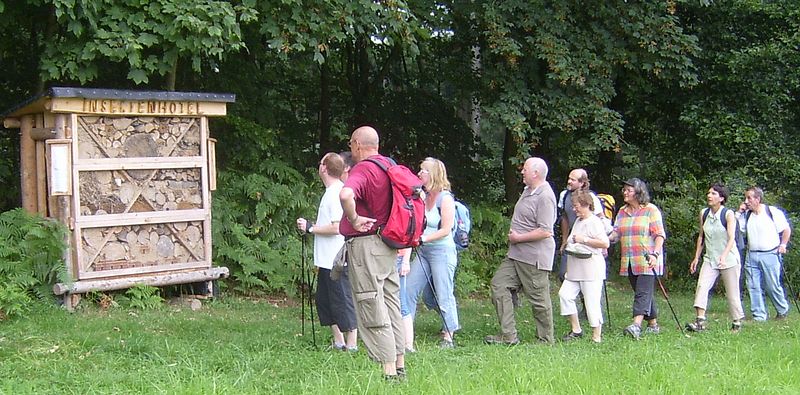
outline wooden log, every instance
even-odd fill
[[[47,197],[49,194],[47,188],[47,171],[46,146],[44,141],[35,141],[36,158],[37,180],[36,179],[37,212],[46,218],[49,215],[47,207]]]
[[[20,128],[21,124],[20,120],[17,118],[4,118],[3,123],[4,128],[9,129],[15,129]]]
[[[56,137],[56,133],[54,128],[42,127],[36,127],[31,129],[31,138],[37,141],[42,141]]]
[[[228,277],[230,270],[226,267],[217,267],[199,271],[195,271],[174,273],[168,273],[157,275],[123,278],[90,280],[77,281],[71,284],[58,283],[53,286],[53,291],[55,295],[72,294],[81,294],[93,291],[109,291],[129,288],[141,284],[153,286],[164,286],[214,280]]]
[[[31,214],[37,212],[36,185],[36,153],[35,142],[30,135],[34,120],[32,115],[26,115],[21,118],[20,133],[20,162],[21,184],[21,193],[22,207]]]

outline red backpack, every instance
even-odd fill
[[[398,249],[412,247],[420,246],[420,239],[425,227],[425,207],[422,181],[410,170],[406,166],[398,165],[391,159],[384,158],[389,162],[389,166],[375,159],[365,159],[375,164],[385,171],[389,178],[392,190],[392,199],[391,211],[386,225],[377,231],[386,245]]]

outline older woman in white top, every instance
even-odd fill
[[[562,341],[569,341],[583,337],[583,333],[577,314],[576,300],[579,294],[583,292],[588,321],[592,329],[592,342],[601,343],[603,318],[602,314],[601,301],[603,282],[606,278],[606,266],[602,251],[609,246],[609,239],[601,219],[593,214],[594,206],[593,197],[587,192],[581,191],[572,194],[573,208],[577,215],[577,219],[568,238],[565,250],[567,256],[567,268],[565,279],[559,291],[561,315],[568,317],[571,328],[570,332],[562,338]]]

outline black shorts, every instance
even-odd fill
[[[335,281],[330,278],[331,270],[320,268],[318,275],[318,283],[315,300],[317,306],[319,321],[322,326],[328,326],[336,324],[341,332],[348,332],[357,329],[357,323],[353,299],[350,282],[346,268],[342,273],[339,279]]]

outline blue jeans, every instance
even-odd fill
[[[781,266],[781,260],[777,253],[773,252],[762,252],[748,251],[745,269],[746,281],[750,298],[752,315],[754,320],[759,321],[767,320],[768,316],[764,295],[764,292],[771,299],[778,314],[786,315],[789,311],[789,305],[780,282]],[[762,290],[762,283],[765,288]]]
[[[444,318],[444,322],[447,331],[454,332],[460,328],[458,318],[456,300],[454,294],[454,276],[457,263],[457,257],[454,245],[437,245],[424,245],[418,248],[416,257],[411,264],[411,270],[406,279],[407,283],[405,304],[411,316],[415,316],[419,294],[423,293],[426,305],[430,306],[431,301],[435,307],[435,301],[439,302],[439,310]],[[428,301],[428,295],[433,299]]]
[[[400,286],[399,295],[401,307],[401,316],[404,317],[408,316],[410,313],[406,304],[407,303],[407,299],[406,280],[407,276],[399,276],[399,282]],[[401,268],[403,260],[403,256],[398,256],[396,261],[398,276],[401,271]]]

